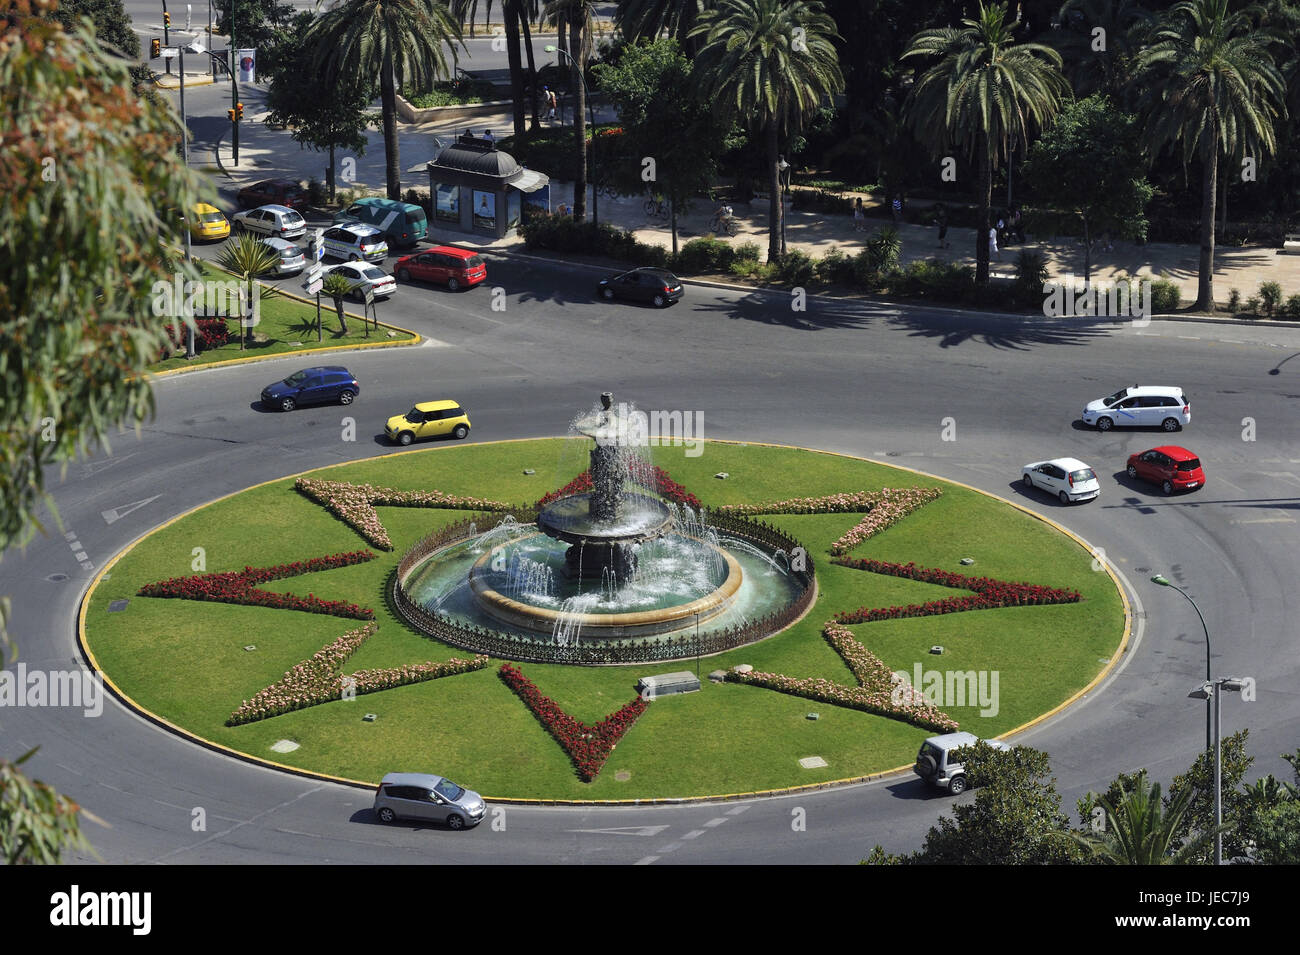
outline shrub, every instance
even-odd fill
[[[327,197],[326,190],[323,183],[315,177],[311,177],[309,181],[307,187],[309,205],[313,207],[319,207],[324,204]]]
[[[875,265],[874,258],[870,250],[864,249],[852,258],[852,280],[854,285],[867,290],[876,290],[880,284],[880,274]]]
[[[1227,303],[1227,310],[1235,314],[1241,310],[1242,302],[1240,290],[1233,288],[1229,292]]]
[[[1015,295],[1018,301],[1028,307],[1042,302],[1044,284],[1048,278],[1045,255],[1038,251],[1025,249],[1019,252],[1016,259]]]
[[[230,341],[230,332],[225,318],[196,318],[195,350],[201,351],[222,346]],[[184,322],[168,324],[165,328],[166,333],[174,348],[185,348],[187,328]]]
[[[794,287],[806,287],[816,279],[816,269],[810,256],[805,252],[796,249],[788,251],[779,261],[777,269],[777,276],[781,281]]]
[[[745,242],[733,247],[733,254],[735,259],[743,261],[754,262],[758,262],[760,257],[760,248],[755,242]]]
[[[1285,307],[1285,317],[1287,318],[1300,320],[1300,294],[1293,294],[1287,299]]]
[[[1282,289],[1279,283],[1275,281],[1270,281],[1260,284],[1259,293],[1265,315],[1270,317],[1274,316],[1282,300]]]
[[[1169,313],[1174,311],[1181,305],[1181,293],[1179,288],[1175,283],[1163,278],[1152,281],[1151,303],[1153,312],[1158,314],[1163,313]]]
[[[1245,307],[1245,313],[1252,316],[1258,316],[1261,309],[1261,300],[1259,296],[1252,296],[1246,300]]]
[[[597,225],[588,221],[578,222],[569,217],[543,213],[532,216],[519,228],[528,249],[538,248],[605,256],[611,258],[635,262],[641,266],[667,267],[669,256],[667,250],[662,247],[638,242],[633,234],[604,223]]]
[[[821,259],[817,261],[815,267],[818,279],[824,283],[831,284],[851,285],[854,281],[855,271],[854,260],[836,247],[831,247]]]
[[[866,247],[873,272],[887,272],[897,267],[901,250],[901,241],[898,230],[889,225],[878,229],[866,242]]]
[[[736,255],[728,243],[712,237],[692,239],[682,247],[676,261],[676,270],[689,274],[726,272]]]

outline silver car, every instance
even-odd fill
[[[449,780],[436,775],[412,773],[390,773],[383,778],[376,792],[373,810],[382,822],[390,823],[399,818],[404,818],[444,823],[449,828],[455,830],[478,825],[483,819],[486,809],[483,798],[477,793],[463,788]]]
[[[263,245],[267,246],[277,257],[277,262],[273,270],[276,275],[293,275],[302,272],[306,266],[305,253],[300,247],[284,239],[271,236],[261,240]]]

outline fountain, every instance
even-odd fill
[[[720,521],[654,495],[645,439],[622,405],[615,411],[612,392],[605,392],[598,408],[574,421],[573,433],[595,442],[588,452],[591,489],[553,500],[537,512],[534,525],[508,517],[498,526],[448,544],[421,549],[397,574],[394,603],[416,627],[457,645],[508,657],[582,662],[663,659],[713,652],[761,638],[787,625],[810,603],[816,587],[811,572],[791,569],[787,554],[799,543],[762,524],[733,517]]]

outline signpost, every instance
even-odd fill
[[[369,322],[371,314],[373,314],[377,331],[377,311],[374,307],[375,296],[372,286],[367,285],[363,291],[366,313],[363,317],[363,326],[365,330],[365,337],[369,338]]]

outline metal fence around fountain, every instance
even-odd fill
[[[400,561],[393,576],[392,598],[399,615],[417,629],[445,643],[498,658],[527,662],[591,665],[635,664],[713,655],[755,642],[788,626],[803,615],[817,594],[811,556],[795,538],[761,520],[729,515],[709,516],[708,525],[732,535],[803,559],[803,568],[789,571],[803,584],[797,597],[781,609],[756,620],[695,635],[606,641],[599,644],[557,644],[550,638],[511,634],[460,622],[430,611],[410,599],[403,586],[407,573],[435,551],[478,535],[482,527],[501,520],[501,514],[476,514],[432,532],[416,544]],[[520,509],[519,524],[535,521],[536,512]]]

